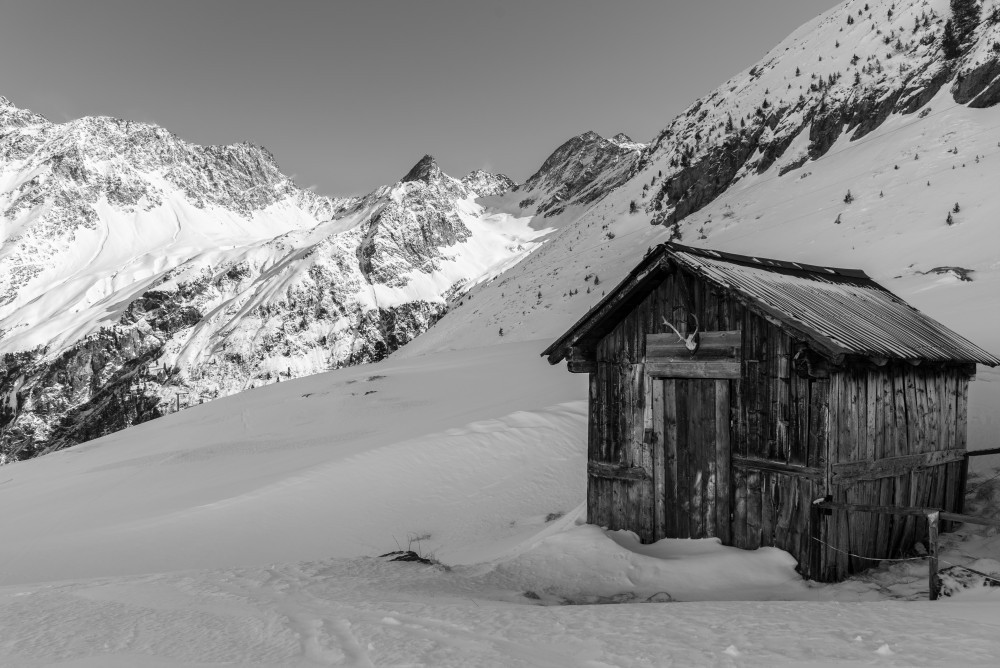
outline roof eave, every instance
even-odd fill
[[[601,328],[602,324],[612,319],[621,311],[630,308],[634,301],[642,299],[653,290],[658,279],[670,272],[670,263],[661,246],[651,253],[634,269],[609,293],[596,304],[562,336],[542,352],[541,356],[547,357],[550,364],[557,364],[567,357],[572,347]]]

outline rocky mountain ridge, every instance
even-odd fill
[[[207,148],[189,144],[157,126],[103,117],[54,124],[3,99],[0,109],[0,203],[3,213],[0,296],[0,454],[21,458],[93,438],[181,407],[264,384],[335,367],[380,359],[422,332],[448,309],[448,300],[501,264],[530,250],[537,233],[510,216],[486,219],[477,200],[483,194],[501,194],[514,184],[506,176],[476,172],[459,181],[443,173],[431,156],[424,157],[402,181],[358,198],[325,198],[299,188],[281,173],[269,152],[251,144]]]
[[[982,320],[953,310],[987,297],[1000,260],[991,206],[1000,134],[996,89],[1000,73],[1000,2],[981,2],[981,18],[951,58],[940,45],[951,13],[949,0],[849,0],[802,26],[753,65],[689,106],[642,149],[623,180],[616,165],[592,175],[592,183],[617,182],[615,189],[602,189],[588,205],[558,213],[559,227],[546,244],[495,282],[475,289],[476,313],[457,310],[398,354],[406,356],[450,347],[473,346],[499,328],[511,340],[555,338],[581,316],[654,245],[671,239],[740,253],[799,260],[815,264],[858,267],[972,339],[990,346],[991,329],[975,324]],[[956,267],[973,280],[952,286],[937,269]]]
[[[438,348],[550,337],[572,323],[653,244],[673,238],[738,251],[864,268],[877,277],[902,281],[896,289],[928,299],[935,267],[961,266],[977,278],[962,290],[980,290],[1000,258],[989,256],[979,177],[989,177],[988,135],[1000,77],[1000,22],[995,3],[983,3],[981,19],[952,55],[942,45],[950,10],[947,0],[849,0],[800,28],[754,65],[692,105],[646,144],[586,132],[562,144],[524,184],[476,171],[459,181],[443,174],[431,158],[422,159],[400,182],[360,198],[328,200],[298,191],[239,219],[246,237],[233,247],[174,258],[154,271],[143,261],[131,261],[78,292],[83,302],[115,313],[70,353],[25,346],[27,331],[47,341],[61,340],[49,330],[79,331],[75,320],[59,327],[9,316],[18,309],[0,306],[1,345],[21,356],[5,358],[6,439],[23,444],[39,433],[55,448],[80,434],[97,433],[122,413],[121,424],[174,406],[342,364],[378,359],[425,329],[448,310],[448,315],[401,351],[404,356]],[[961,198],[964,209],[946,238],[924,214],[932,191],[951,205]],[[60,313],[38,293],[14,303],[32,312]],[[32,128],[38,116],[11,111],[9,127]],[[182,222],[190,213],[187,197],[165,198]],[[174,181],[212,184],[206,174]],[[849,204],[850,183],[864,204]],[[281,190],[280,178],[263,177],[272,189]],[[169,250],[176,240],[160,237],[155,242]],[[51,386],[67,396],[49,401]],[[98,203],[99,220],[114,218]],[[916,240],[900,250],[904,222],[906,238]],[[233,226],[213,239],[233,238]],[[868,254],[881,263],[866,268]]]
[[[981,20],[953,58],[946,57],[942,38],[951,13],[947,0],[901,2],[852,0],[842,3],[793,33],[758,62],[689,107],[652,140],[641,167],[655,167],[666,176],[657,181],[644,206],[658,224],[672,225],[701,208],[745,176],[762,173],[780,160],[783,173],[823,156],[843,135],[857,141],[882,125],[891,114],[911,114],[922,109],[947,84],[955,103],[983,108],[1000,102],[1000,9],[985,2]]]
[[[633,169],[646,148],[644,144],[634,142],[622,132],[609,139],[604,138],[591,130],[570,139],[557,148],[543,163],[540,168],[515,190],[523,195],[518,203],[520,208],[529,209],[546,217],[561,214],[570,205],[588,205],[618,187],[634,174]]]

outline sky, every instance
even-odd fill
[[[480,2],[458,0],[331,2],[233,0],[152,2],[145,0],[0,0],[0,94],[56,122],[99,114],[157,123],[188,141],[211,145],[247,141],[266,146],[298,184],[328,195],[361,194],[398,179],[425,154],[433,154],[444,171],[458,177],[480,167],[524,182],[562,142],[589,129],[609,137],[621,132],[646,142],[689,104],[756,61],[800,25],[838,3],[828,0],[618,0],[614,2],[583,0]]]

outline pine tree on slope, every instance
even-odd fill
[[[954,23],[955,33],[959,42],[963,42],[968,38],[978,25],[980,21],[980,8],[978,0],[951,0],[952,19]]]
[[[960,50],[960,45],[958,37],[957,37],[951,20],[949,19],[945,25],[942,40],[942,48],[944,57],[949,60],[958,57]]]

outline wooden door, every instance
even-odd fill
[[[653,479],[655,494],[654,522],[656,537],[692,538],[719,537],[725,544],[730,542],[731,489],[730,480],[730,388],[728,379],[680,378],[654,379],[654,429],[657,433],[654,450]]]
[[[697,346],[693,351],[682,338],[663,334],[648,334],[646,342],[646,373],[653,378],[654,447],[653,451],[654,531],[655,537],[699,538],[716,536],[728,545],[731,541],[730,519],[732,510],[730,415],[730,384],[741,377],[741,331],[702,332]]]

